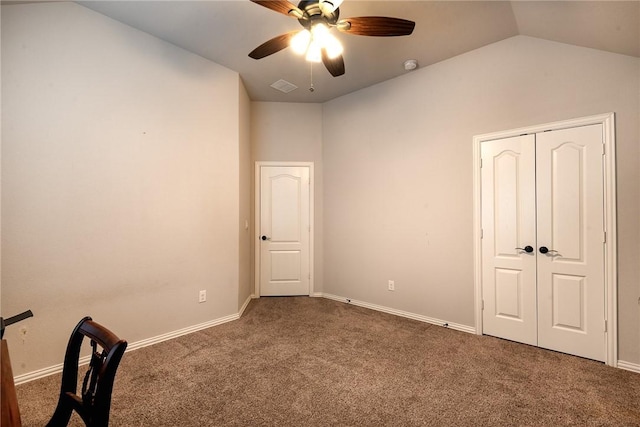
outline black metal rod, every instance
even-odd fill
[[[28,310],[24,312],[6,319],[0,318],[0,339],[4,334],[5,327],[23,320],[33,316],[32,310]]]

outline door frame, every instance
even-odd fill
[[[255,161],[254,178],[255,179],[254,190],[255,195],[254,202],[254,226],[252,243],[254,247],[254,260],[253,264],[254,272],[254,298],[260,298],[260,245],[257,243],[259,238],[261,213],[260,209],[261,191],[261,167],[309,167],[309,224],[310,228],[309,245],[309,296],[312,296],[314,291],[314,235],[315,231],[314,222],[314,189],[315,185],[314,172],[314,162],[288,162],[266,161]]]
[[[483,335],[482,306],[482,233],[481,200],[481,143],[487,141],[534,133],[598,124],[603,125],[603,141],[605,152],[603,157],[604,191],[604,225],[606,234],[604,267],[605,271],[605,305],[604,309],[605,319],[605,363],[610,366],[617,367],[618,358],[617,313],[617,245],[616,198],[615,121],[615,112],[555,122],[474,136],[473,141],[473,223],[475,323],[477,335]]]

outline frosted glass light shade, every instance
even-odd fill
[[[294,36],[290,41],[290,46],[294,52],[301,55],[305,53],[308,47],[311,40],[311,33],[305,29]]]
[[[306,60],[310,62],[321,62],[321,50],[322,46],[315,40],[312,40],[310,44],[309,45],[306,56]]]
[[[343,48],[341,44],[337,38],[330,33],[329,29],[326,25],[322,24],[317,24],[312,27],[312,37],[314,42],[325,49],[329,58],[333,59],[342,54]]]
[[[325,43],[325,47],[327,54],[330,59],[334,59],[339,56],[343,53],[343,47],[339,40],[329,33]]]
[[[334,59],[342,54],[343,48],[339,40],[330,33],[330,29],[322,23],[314,24],[310,31],[305,29],[299,32],[291,39],[289,44],[294,52],[301,55],[306,53],[306,60],[312,62],[321,62],[322,58],[322,49],[325,49],[327,55],[330,59]]]

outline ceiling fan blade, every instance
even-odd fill
[[[304,30],[296,30],[275,37],[262,44],[250,52],[248,56],[254,59],[261,59],[265,57],[280,51],[288,47],[289,45],[290,39],[298,33]]]
[[[387,17],[361,17],[347,18],[342,20],[337,23],[338,30],[351,34],[367,36],[376,36],[380,37],[401,36],[410,35],[413,31],[415,26],[415,22],[403,19]]]
[[[332,59],[328,56],[326,49],[322,49],[322,60],[325,66],[330,73],[333,77],[337,77],[345,73],[345,69],[344,60],[342,55]]]
[[[288,1],[286,0],[251,0],[252,2],[260,5],[274,11],[285,15],[294,17],[298,19],[303,16],[303,12],[297,7]]]

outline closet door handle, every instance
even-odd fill
[[[550,252],[558,252],[557,250],[549,249],[545,246],[542,246],[539,248],[539,252],[543,254],[546,254]]]
[[[272,239],[270,238],[265,235],[263,235],[262,237],[261,235],[261,240],[265,241],[270,240]]]
[[[530,253],[534,251],[533,247],[528,245],[523,248],[514,248],[517,250],[522,250],[528,253]]]

